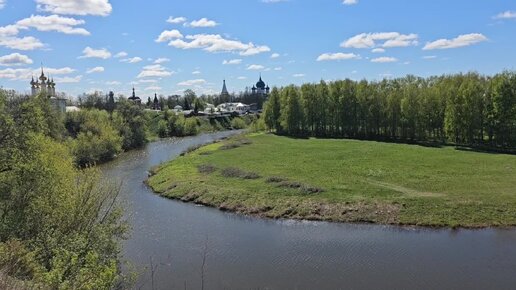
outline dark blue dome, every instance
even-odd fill
[[[266,86],[261,77],[260,75],[260,78],[258,82],[256,83],[256,87],[263,90],[264,88],[265,90],[265,86]]]

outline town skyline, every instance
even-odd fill
[[[239,92],[255,83],[261,72],[268,85],[274,86],[350,78],[356,80],[364,78],[371,80],[399,77],[409,74],[425,76],[474,71],[485,74],[514,69],[516,52],[506,48],[514,47],[516,40],[510,36],[516,34],[516,6],[505,1],[491,1],[487,3],[471,3],[467,1],[424,1],[408,4],[403,1],[391,1],[382,4],[377,1],[335,0],[319,3],[303,0],[226,1],[222,4],[203,1],[179,3],[133,1],[129,3],[109,0],[89,1],[36,0],[19,3],[12,0],[2,0],[0,4],[0,86],[23,93],[29,91],[28,83],[32,76],[37,77],[42,62],[47,73],[58,85],[57,91],[73,96],[94,91],[114,92],[128,95],[134,85],[139,95],[180,94],[188,88],[199,94],[219,94],[225,78],[230,92]],[[137,9],[144,4],[146,9]]]

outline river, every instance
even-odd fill
[[[101,167],[106,177],[123,181],[122,199],[128,208],[128,218],[132,228],[131,238],[124,242],[123,252],[125,260],[131,263],[141,274],[134,286],[138,289],[166,289],[200,289],[203,282],[205,289],[391,289],[516,289],[516,229],[456,230],[447,229],[439,230],[405,227],[357,224],[344,224],[283,220],[268,220],[243,216],[162,198],[156,195],[143,184],[150,167],[175,158],[188,147],[206,143],[236,133],[230,131],[185,138],[171,139],[151,143],[144,149],[125,153],[116,160]],[[154,270],[150,271],[151,259]]]

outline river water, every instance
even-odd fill
[[[516,289],[516,230],[491,229],[481,230],[440,230],[357,224],[343,224],[282,220],[267,220],[243,216],[162,198],[154,194],[143,183],[150,167],[172,159],[190,146],[208,143],[237,132],[221,132],[186,138],[164,140],[150,144],[144,149],[127,153],[101,168],[107,177],[123,181],[122,198],[128,208],[128,218],[132,226],[131,238],[124,242],[124,257],[141,273],[135,285],[136,289],[157,289],[200,289],[203,282],[205,289],[372,289]],[[150,271],[151,259],[154,271]]]

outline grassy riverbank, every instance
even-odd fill
[[[241,136],[203,147],[157,168],[148,183],[155,191],[166,197],[213,206],[225,210],[273,218],[285,218],[323,220],[345,222],[371,222],[385,224],[408,224],[412,225],[465,227],[516,226],[516,156],[462,151],[450,147],[434,148],[411,145],[349,140],[295,139],[264,134]]]

